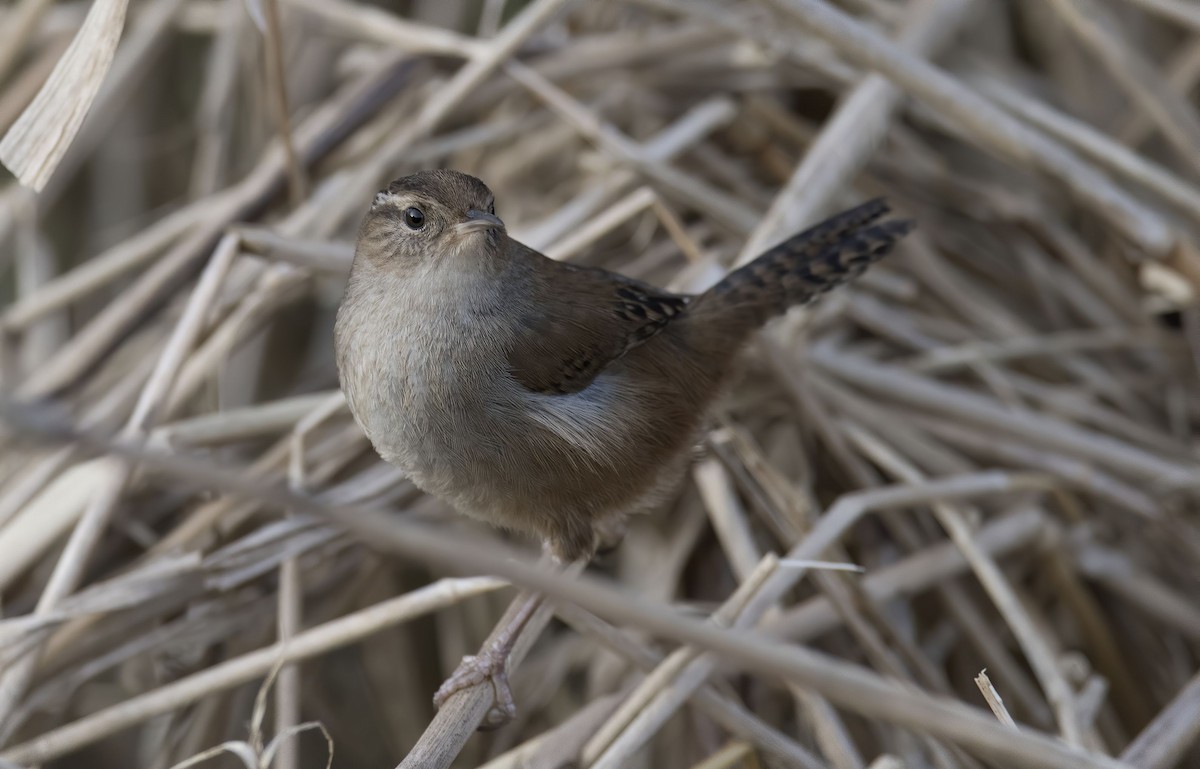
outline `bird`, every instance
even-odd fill
[[[335,319],[334,341],[337,372],[350,412],[382,459],[400,468],[416,486],[476,520],[538,538],[557,564],[586,560],[621,541],[627,517],[661,507],[682,484],[710,408],[730,382],[741,350],[765,322],[846,282],[889,253],[914,226],[908,219],[884,219],[890,208],[884,199],[869,200],[782,241],[696,296],[671,292],[614,272],[556,261],[510,237],[488,185],[468,173],[436,168],[403,176],[376,194],[361,224],[347,287]],[[502,722],[516,712],[506,674],[507,655],[541,599],[533,594],[489,647],[466,659],[434,696],[438,707],[462,689],[490,680],[496,694],[491,719]]]

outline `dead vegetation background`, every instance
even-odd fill
[[[801,768],[1200,767],[1200,531],[1197,527],[1200,165],[1200,8],[1186,0],[595,0],[350,2],[343,0],[160,0],[14,1],[0,11],[0,131],[15,125],[93,11],[90,47],[43,97],[47,114],[4,157],[45,189],[35,195],[6,176],[0,194],[0,277],[7,432],[0,459],[0,764],[62,767],[268,766],[335,767],[797,767]],[[379,462],[343,410],[329,339],[358,220],[375,189],[397,174],[428,166],[453,166],[486,179],[513,234],[557,258],[601,265],[680,290],[698,289],[783,235],[864,197],[885,194],[920,230],[853,287],[772,326],[747,357],[745,378],[719,411],[690,483],[670,510],[638,522],[620,550],[579,581],[553,578],[533,565],[531,546],[465,522]],[[557,608],[514,676],[518,721],[477,735],[489,692],[471,691],[434,718],[430,694],[463,655],[477,648],[514,594],[506,580],[550,590]],[[76,137],[68,129],[93,87],[99,92]],[[861,566],[861,573],[818,566],[813,560]],[[120,36],[110,70],[101,50]]]

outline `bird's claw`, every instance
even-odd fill
[[[440,709],[448,699],[458,692],[478,685],[490,680],[494,693],[493,704],[485,719],[485,725],[491,728],[500,726],[515,718],[516,706],[508,679],[506,666],[509,651],[495,643],[475,656],[465,656],[456,670],[439,688],[433,698],[435,706]]]

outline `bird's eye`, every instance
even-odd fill
[[[415,230],[419,230],[423,228],[425,224],[425,214],[419,208],[413,207],[409,207],[403,211],[404,222],[408,228]]]
[[[495,215],[495,209],[494,200],[489,202],[487,212],[492,215]]]

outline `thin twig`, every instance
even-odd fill
[[[975,679],[976,684],[988,705],[1000,722],[1015,729],[1016,725],[1004,704],[1002,699],[984,670]]]

